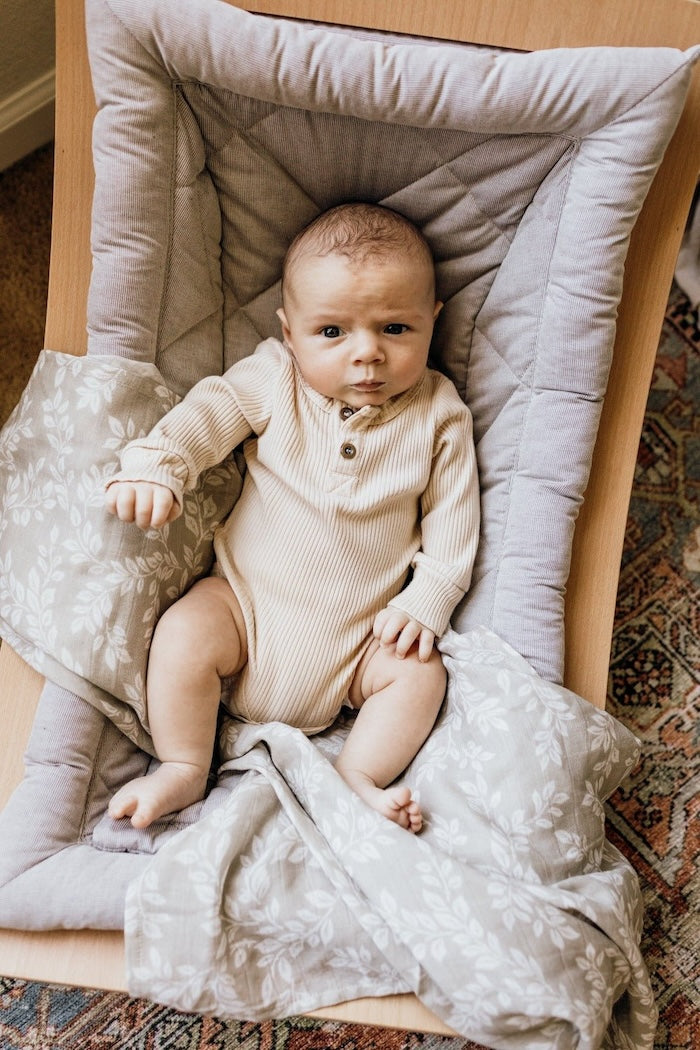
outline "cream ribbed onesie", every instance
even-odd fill
[[[267,340],[223,376],[204,379],[143,439],[130,443],[122,453],[122,471],[113,480],[147,480],[169,486],[179,502],[203,469],[220,462],[243,440],[247,468],[242,493],[230,516],[216,531],[214,543],[219,572],[229,581],[244,612],[249,662],[237,678],[230,703],[233,714],[253,722],[282,721],[313,733],[331,724],[346,698],[358,663],[368,644],[375,615],[390,603],[439,635],[445,631],[452,611],[469,585],[479,534],[479,497],[470,413],[447,378],[429,369],[415,386],[381,406],[352,409],[315,391],[304,381],[289,351],[276,339]]]

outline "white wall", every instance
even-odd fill
[[[0,171],[53,138],[54,69],[55,65],[54,0],[0,0]]]

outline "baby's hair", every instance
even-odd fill
[[[291,243],[284,260],[282,284],[283,289],[299,260],[306,256],[321,257],[334,254],[342,255],[350,261],[360,265],[373,258],[391,257],[395,252],[407,252],[424,262],[434,279],[434,263],[431,250],[422,232],[409,220],[399,213],[380,205],[358,202],[339,205],[323,213],[300,231]]]

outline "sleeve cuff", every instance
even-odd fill
[[[188,482],[190,475],[186,462],[176,454],[167,455],[160,451],[151,456],[143,448],[131,450],[127,447],[122,454],[122,469],[105,482],[105,491],[115,482],[139,482],[144,481],[161,485],[170,489],[178,503],[182,507],[184,494],[189,487]]]
[[[404,589],[389,602],[390,607],[398,609],[425,626],[438,637],[446,631],[453,611],[465,592],[464,588],[432,572],[424,566],[417,565],[412,579]]]

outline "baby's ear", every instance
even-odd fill
[[[290,330],[285,311],[283,307],[280,307],[276,312],[281,324],[283,338],[287,345],[292,346],[290,341],[291,335]]]
[[[436,320],[444,305],[444,303],[438,300],[435,304],[433,315],[433,321]]]

